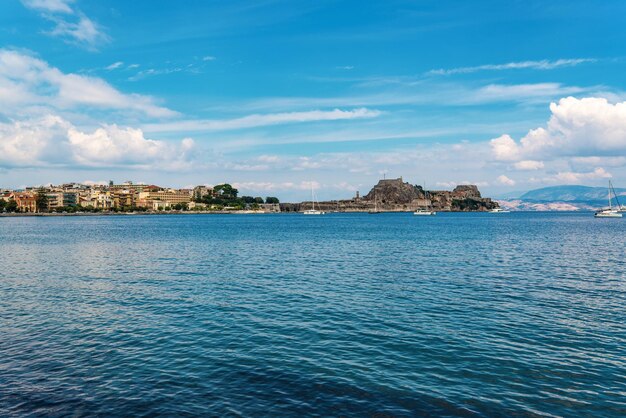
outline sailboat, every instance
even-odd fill
[[[382,212],[380,211],[379,211],[377,203],[378,203],[378,201],[376,191],[374,191],[375,205],[375,206],[374,210],[371,210],[367,212],[370,214],[379,214]]]
[[[603,209],[595,213],[593,217],[600,218],[621,218],[623,215],[619,212],[622,208],[617,197],[617,195],[614,190],[611,181],[609,181],[608,198],[608,209]],[[618,205],[618,209],[613,209],[612,204],[611,191],[615,196],[615,198]]]
[[[432,216],[436,215],[437,212],[430,209],[420,208],[413,212],[413,215],[420,216]],[[424,193],[424,197],[426,198],[427,197],[427,193],[425,187],[425,182],[424,184],[424,189],[423,187]]]
[[[313,186],[311,188],[311,196],[312,208],[304,211],[303,212],[304,215],[324,215],[326,212],[320,210],[316,210],[315,207],[315,199],[314,195]]]

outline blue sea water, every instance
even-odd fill
[[[507,214],[445,213],[432,217],[415,217],[410,214],[331,214],[319,217],[295,215],[216,215],[0,218],[0,416],[7,416],[367,416],[568,416],[617,417],[626,415],[626,220],[595,219],[588,213],[515,213]]]

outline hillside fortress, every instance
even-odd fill
[[[380,211],[414,211],[418,209],[429,209],[437,211],[488,211],[499,206],[489,198],[483,198],[476,185],[459,185],[451,191],[433,190],[425,190],[422,186],[412,185],[401,178],[395,179],[382,179],[364,196],[360,196],[358,192],[354,198],[347,200],[342,200],[315,202],[315,208],[327,211],[352,212],[366,212],[376,209]],[[300,203],[289,203],[281,204],[281,210],[286,212],[307,210],[312,208],[312,202],[308,201]]]

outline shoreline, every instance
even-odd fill
[[[87,212],[81,213],[0,213],[0,217],[64,217],[68,216],[72,217],[89,216],[126,216],[149,215],[192,215],[196,214],[215,215],[243,214],[254,215],[275,214],[280,212],[245,211],[187,211],[185,212],[103,212],[91,213]]]
[[[134,212],[136,213],[124,212],[76,213],[0,213],[0,218],[21,217],[73,217],[106,216],[139,216],[143,215],[150,216],[165,216],[188,215],[278,215],[282,214],[289,215],[302,215],[302,212],[289,211],[279,212],[245,211],[188,211],[186,212]],[[512,211],[512,213],[575,213],[594,212],[581,210],[571,211],[558,211],[554,210],[536,211],[522,211]],[[368,214],[368,211],[336,211],[327,213],[350,214]],[[488,211],[438,211],[441,213],[489,213]],[[400,213],[411,213],[414,211],[380,211],[379,214]]]

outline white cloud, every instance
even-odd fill
[[[105,68],[105,69],[110,71],[116,69],[117,69],[124,65],[125,64],[121,61],[118,61],[106,67]]]
[[[129,81],[137,81],[147,77],[159,75],[177,73],[185,71],[185,69],[181,67],[176,67],[172,68],[154,69],[154,68],[143,70],[138,72],[134,75],[128,78]]]
[[[497,177],[496,181],[501,184],[508,186],[512,186],[516,184],[516,182],[505,175],[501,175]]]
[[[69,73],[65,74],[58,69],[50,66],[45,61],[15,50],[0,49],[0,100],[15,104],[16,100],[20,100],[21,107],[12,106],[0,108],[0,113],[17,112],[25,106],[43,106],[61,109],[81,108],[88,106],[105,109],[126,110],[134,110],[152,117],[169,117],[175,115],[174,111],[157,105],[153,99],[147,96],[132,94],[124,94],[100,78]]]
[[[281,160],[279,156],[275,155],[262,155],[256,158],[261,162],[270,163],[277,163]]]
[[[54,13],[63,13],[72,14],[73,10],[70,5],[75,0],[22,0],[22,3],[27,7],[35,10]]]
[[[312,189],[317,190],[321,188],[321,184],[316,181],[286,182],[237,182],[233,183],[233,187],[242,190],[260,192],[269,192],[291,190],[306,191],[306,190],[310,191]]]
[[[612,174],[606,171],[604,168],[599,167],[594,170],[590,172],[560,172],[553,176],[547,178],[544,180],[548,182],[561,183],[569,183],[567,184],[580,183],[589,180],[605,179],[612,178]]]
[[[580,64],[596,62],[596,59],[588,58],[580,58],[578,59],[560,59],[552,61],[547,60],[512,62],[501,64],[490,64],[477,66],[463,67],[448,69],[438,69],[429,71],[429,74],[440,75],[467,74],[482,71],[496,71],[509,70],[526,69],[549,70],[561,67],[566,67],[575,66]]]
[[[583,93],[585,89],[574,86],[564,86],[559,83],[535,83],[531,84],[516,84],[512,85],[492,84],[482,87],[466,96],[457,99],[458,103],[473,104],[506,101],[541,102],[556,97],[563,97],[563,95],[569,95]]]
[[[382,112],[375,110],[364,108],[349,110],[344,110],[336,109],[329,111],[316,110],[312,111],[266,114],[256,114],[234,119],[226,120],[194,120],[180,121],[168,123],[150,124],[145,125],[144,129],[149,132],[168,132],[233,130],[289,123],[298,123],[324,121],[347,120],[352,119],[373,118],[379,116]]]
[[[518,170],[524,171],[528,171],[537,170],[544,168],[544,164],[542,161],[528,160],[524,160],[517,162],[514,164],[514,168]]]
[[[177,144],[145,138],[142,130],[112,125],[105,125],[92,132],[83,132],[67,121],[57,116],[48,115],[41,118],[9,123],[0,123],[0,166],[21,167],[66,165],[77,165],[91,167],[112,167],[121,165],[129,167],[143,168],[152,167],[171,169],[183,168],[190,163],[195,142],[188,137]]]
[[[109,183],[109,181],[103,180],[94,181],[92,180],[85,180],[80,182],[80,184],[83,184],[89,186],[94,186],[98,185],[102,186],[110,184]]]
[[[620,156],[616,157],[575,157],[570,159],[570,164],[574,166],[587,168],[592,167],[606,166],[611,167],[621,167],[626,166],[626,156]]]
[[[87,47],[89,49],[94,49],[100,44],[109,41],[110,38],[103,32],[98,24],[80,12],[74,9],[70,5],[74,0],[21,0],[26,7],[39,11],[44,18],[54,23],[55,27],[47,33],[52,36],[57,36],[63,38],[67,41]]]
[[[9,166],[36,166],[60,163],[66,158],[65,145],[63,139],[71,125],[59,117],[49,115],[37,120],[8,123],[0,123],[0,165]]]
[[[81,14],[76,22],[72,22],[59,18],[54,18],[52,19],[56,24],[55,28],[48,33],[53,36],[58,36],[70,41],[83,45],[91,49],[93,49],[101,43],[107,42],[110,38],[103,32],[101,30],[98,24],[87,17]]]
[[[80,164],[88,166],[108,166],[121,164],[136,165],[157,163],[162,161],[170,164],[174,161],[187,160],[186,154],[194,148],[194,141],[189,138],[183,139],[177,147],[163,141],[158,141],[145,138],[142,130],[130,128],[121,128],[115,125],[106,125],[90,133],[82,132],[72,126],[66,135],[75,160]]]
[[[491,140],[490,143],[495,160],[504,161],[512,161],[518,159],[520,153],[518,145],[513,138],[506,134]]]
[[[562,98],[558,103],[551,103],[550,108],[552,114],[546,126],[530,130],[518,143],[507,135],[491,140],[492,153],[496,160],[505,161],[517,161],[547,157],[565,157],[612,156],[616,153],[626,153],[626,102],[611,104],[606,99],[593,97],[580,99],[572,97]]]

